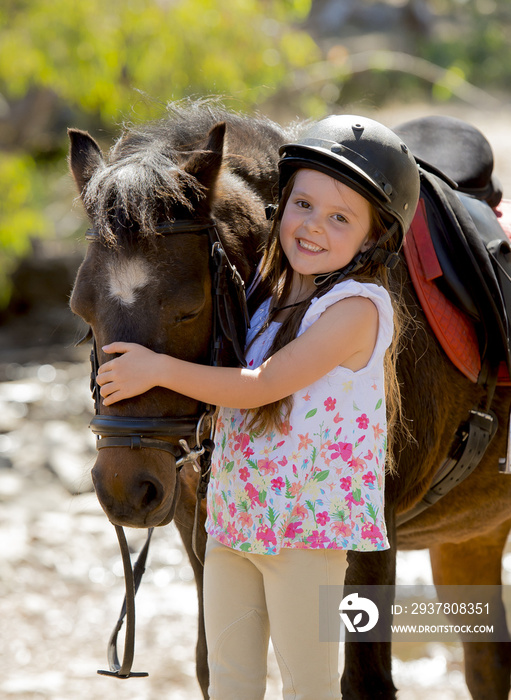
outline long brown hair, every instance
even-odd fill
[[[391,471],[394,467],[391,445],[393,432],[402,425],[400,389],[396,372],[396,362],[400,349],[403,332],[408,320],[403,302],[390,288],[387,268],[379,262],[368,260],[355,273],[346,275],[346,279],[352,278],[362,282],[371,282],[383,286],[389,293],[394,309],[394,328],[393,339],[384,356],[385,390],[388,428],[387,443],[387,466]],[[275,214],[268,244],[264,253],[260,271],[261,281],[250,298],[249,304],[252,314],[266,299],[270,298],[268,318],[256,337],[265,331],[278,309],[286,304],[291,288],[293,270],[280,245],[280,225],[285,207],[293,189],[297,170],[291,177],[285,187]],[[271,431],[286,432],[293,403],[293,395],[249,411],[247,428],[258,434]],[[304,316],[312,300],[326,294],[339,280],[335,279],[318,287],[283,320],[266,355],[265,360],[296,338]],[[371,221],[370,240],[376,242],[388,229],[389,224],[371,203]],[[392,250],[394,243],[392,238],[381,245],[384,250]]]

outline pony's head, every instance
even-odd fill
[[[180,129],[175,125],[157,124],[123,135],[106,158],[90,134],[70,129],[70,167],[94,233],[79,271],[71,298],[71,309],[91,327],[96,342],[99,365],[109,359],[100,348],[113,341],[137,342],[154,350],[198,363],[210,362],[214,303],[211,273],[211,243],[208,236],[186,231],[186,227],[172,227],[173,222],[213,221],[226,252],[246,282],[256,263],[257,251],[266,232],[264,201],[225,161],[226,123],[220,122]],[[162,435],[161,439],[176,446],[176,450],[138,449],[116,445],[100,449],[92,472],[95,489],[102,506],[113,524],[146,527],[165,524],[172,516],[177,479],[178,435]],[[204,409],[193,399],[156,387],[143,395],[106,407],[100,402],[100,415],[131,419],[199,417]],[[224,348],[224,363],[233,362],[231,347]]]

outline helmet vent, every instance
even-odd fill
[[[384,184],[383,189],[386,195],[390,196],[392,194],[393,190],[392,185],[388,182]]]

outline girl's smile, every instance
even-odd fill
[[[369,243],[372,219],[370,202],[343,183],[319,171],[308,169],[301,169],[297,173],[293,188],[282,217],[280,228],[280,241],[285,254],[295,273],[307,277],[340,269],[349,263],[358,252],[369,247]]]

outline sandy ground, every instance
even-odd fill
[[[90,490],[89,470],[94,460],[94,443],[87,427],[91,406],[88,388],[87,350],[66,351],[66,362],[60,359],[59,347],[45,352],[45,359],[14,346],[0,358],[0,697],[12,700],[102,700],[106,697],[122,700],[199,700],[201,696],[195,679],[194,650],[196,635],[196,594],[189,567],[173,524],[156,532],[153,541],[150,564],[137,599],[137,646],[134,670],[149,671],[149,678],[123,681],[97,676],[95,671],[106,666],[106,645],[122,600],[124,583],[115,534]],[[463,682],[461,646],[437,644],[394,645],[394,675],[401,700],[467,700],[469,696]],[[483,112],[464,107],[444,109],[410,106],[376,112],[372,115],[390,125],[422,114],[446,112],[465,118],[481,128],[487,135],[495,151],[496,168],[507,192],[511,194],[511,161],[510,108]],[[431,581],[429,560],[426,552],[399,553],[398,582]],[[271,655],[267,699],[280,698],[280,682],[275,660]],[[137,530],[127,533],[134,550],[140,547],[143,535]],[[511,554],[504,561],[505,577],[511,576]]]

